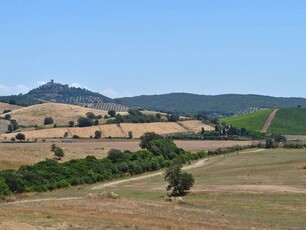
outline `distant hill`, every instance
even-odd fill
[[[299,108],[293,107],[295,108],[281,108],[276,114],[273,120],[267,131],[268,133],[272,133],[286,135],[306,135],[306,108]],[[239,128],[243,127],[254,131],[260,131],[272,110],[264,110],[266,111],[257,112],[249,114],[235,116],[227,118],[222,119],[222,121],[232,125]]]
[[[95,109],[104,110],[126,111],[128,108],[125,106],[121,105],[116,101],[110,98],[105,96],[98,93],[92,92],[86,89],[78,88],[74,87],[70,87],[66,84],[55,83],[52,79],[51,81],[37,88],[33,89],[26,94],[22,95],[14,96],[10,96],[0,97],[0,101],[10,103],[27,106],[48,102],[54,102],[61,103],[78,105]]]
[[[96,110],[94,109],[73,105],[58,103],[42,103],[44,104],[35,105],[21,108],[13,111],[9,113],[11,115],[12,119],[16,119],[20,125],[25,126],[36,126],[34,125],[42,126],[46,117],[52,117],[55,123],[60,126],[63,125],[67,125],[69,121],[75,121],[76,124],[78,118],[82,116],[85,117],[87,112],[92,112],[96,115],[100,115],[105,116],[107,113],[107,111]],[[0,116],[0,117],[4,117],[4,114]]]
[[[129,107],[140,107],[151,110],[172,112],[180,114],[193,114],[201,112],[208,114],[227,116],[246,113],[261,110],[264,108],[272,108],[295,107],[299,105],[306,108],[306,98],[289,98],[254,95],[250,95],[228,94],[212,96],[183,93],[171,93],[171,94],[140,96],[133,97],[117,98],[121,103]]]

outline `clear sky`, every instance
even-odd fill
[[[289,96],[306,97],[306,0],[192,0],[76,0],[0,0],[0,95],[24,93],[28,90],[52,79],[57,82],[84,87],[111,97],[131,96],[145,94],[158,94],[174,92],[187,92],[212,95],[228,93],[259,94],[278,96]]]

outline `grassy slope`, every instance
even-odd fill
[[[267,110],[266,110],[253,113],[236,116],[231,117],[222,119],[221,121],[225,122],[227,124],[233,125],[234,127],[241,128],[246,128],[246,129],[259,132],[261,130],[270,114],[273,110],[271,109]]]
[[[271,125],[268,130],[268,132],[272,133],[276,133],[290,135],[306,135],[306,108],[283,108],[278,111]]]
[[[116,228],[130,227],[134,229],[166,228],[228,229],[304,229],[306,212],[305,208],[306,202],[305,193],[297,193],[285,192],[285,189],[276,192],[272,191],[261,192],[240,190],[235,187],[243,185],[256,187],[265,186],[275,186],[281,188],[285,186],[301,188],[306,188],[306,177],[305,170],[299,169],[306,164],[305,150],[291,150],[278,149],[244,154],[233,155],[211,159],[208,165],[192,170],[196,183],[190,195],[184,197],[186,204],[164,202],[166,184],[162,175],[138,181],[133,181],[106,188],[100,191],[91,190],[91,186],[82,186],[82,188],[72,188],[36,195],[31,199],[42,198],[88,197],[88,193],[99,193],[103,191],[112,191],[120,195],[121,199],[117,200],[107,199],[90,199],[66,201],[54,201],[39,203],[16,204],[12,206],[4,206],[0,213],[0,220],[6,220],[10,219],[37,224],[41,224],[52,221],[69,224],[73,227],[81,224],[85,227],[93,228],[112,226],[109,228]],[[85,209],[88,214],[81,216]],[[15,206],[19,210],[12,210]],[[47,219],[47,215],[52,217]]]

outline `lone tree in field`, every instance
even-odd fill
[[[25,140],[25,135],[21,133],[18,133],[15,137],[16,139],[20,141]]]
[[[176,164],[172,165],[166,170],[164,179],[170,184],[166,187],[166,191],[171,191],[171,196],[181,196],[186,195],[187,191],[188,192],[195,182],[193,177],[192,174],[187,173],[182,171],[182,165],[180,164]]]
[[[95,131],[95,135],[94,138],[96,139],[100,139],[102,135],[101,131],[100,130],[96,130],[98,131]]]
[[[54,154],[55,157],[54,158],[58,160],[61,160],[62,157],[64,157],[64,153],[63,149],[57,146],[55,145],[57,144],[52,144],[51,146],[51,150]]]
[[[69,127],[74,127],[74,123],[76,122],[73,121],[69,121],[68,124]]]
[[[44,120],[44,125],[47,125],[55,123],[54,122],[52,117],[46,117]]]

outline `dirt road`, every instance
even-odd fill
[[[276,114],[279,110],[280,109],[276,109],[274,110],[273,110],[266,121],[266,122],[263,127],[261,131],[261,133],[266,133],[266,132],[270,126]]]

